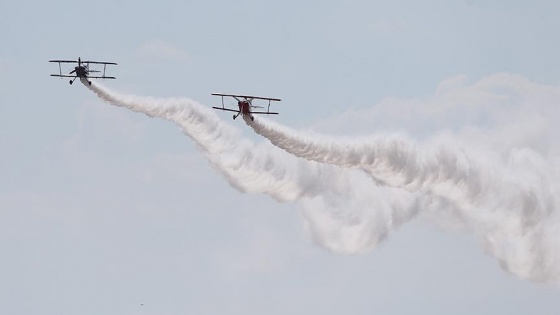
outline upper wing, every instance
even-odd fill
[[[117,65],[117,63],[111,62],[107,62],[91,61],[82,61],[82,63],[98,64],[111,65]]]
[[[271,98],[255,96],[245,95],[239,95],[227,94],[217,93],[213,93],[210,95],[219,96],[224,96],[237,97],[241,97],[247,99],[256,99],[274,101],[281,101],[281,99],[275,98]]]
[[[78,61],[76,60],[49,60],[49,62],[65,63],[78,63]]]

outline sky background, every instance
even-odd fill
[[[85,59],[118,62],[107,71],[118,79],[101,83],[116,91],[146,96],[188,97],[208,106],[218,105],[220,100],[209,95],[214,92],[243,93],[281,98],[274,120],[291,127],[337,135],[353,135],[377,132],[404,132],[419,140],[440,132],[461,130],[468,125],[505,127],[504,110],[490,113],[481,105],[433,110],[440,91],[457,80],[466,89],[501,73],[509,73],[531,83],[537,97],[541,87],[560,88],[559,2],[551,1],[332,1],[285,1],[17,1],[0,5],[0,303],[0,314],[370,314],[451,313],[460,314],[559,314],[560,290],[557,284],[534,283],[505,272],[468,231],[444,228],[424,216],[404,225],[377,248],[355,255],[340,255],[314,244],[297,203],[280,203],[265,195],[241,193],[229,185],[189,140],[173,124],[105,104],[83,86],[47,76],[59,70],[49,59]],[[240,121],[231,121],[231,114],[217,114],[240,131],[245,139],[268,145]],[[549,135],[552,149],[560,147],[554,135]],[[394,108],[409,110],[404,116]]]

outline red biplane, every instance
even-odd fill
[[[90,86],[92,82],[87,79],[117,79],[114,77],[105,75],[106,65],[117,65],[117,63],[111,62],[85,61],[82,61],[79,57],[77,61],[73,60],[49,60],[49,62],[58,63],[59,65],[59,74],[51,74],[51,76],[58,77],[65,77],[74,78],[69,81],[70,85],[78,78],[85,78]],[[62,74],[61,63],[77,63],[77,66],[73,67],[75,68],[67,74]],[[90,69],[90,64],[98,64],[103,65],[103,72],[102,76],[90,76],[90,73],[100,73],[102,70],[96,70]]]
[[[255,120],[253,114],[277,115],[277,112],[270,112],[271,101],[281,101],[281,99],[254,96],[244,95],[223,94],[219,93],[212,93],[212,95],[221,96],[222,100],[222,107],[213,107],[214,109],[226,111],[237,112],[233,116],[234,121],[239,115],[248,116],[251,120]],[[223,98],[225,97],[232,97],[237,101],[238,109],[225,108]],[[253,111],[252,108],[259,108],[263,109],[265,107],[263,106],[252,105],[253,100],[263,100],[268,101],[267,111]]]

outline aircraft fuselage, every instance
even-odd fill
[[[86,78],[88,73],[85,66],[76,66],[75,69],[76,76],[82,78]]]

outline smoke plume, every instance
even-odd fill
[[[558,281],[560,277],[560,234],[558,204],[555,193],[557,185],[558,160],[545,155],[534,146],[520,144],[520,135],[513,141],[500,141],[502,147],[494,146],[491,142],[496,133],[474,136],[482,145],[475,145],[458,135],[440,135],[420,141],[401,134],[377,134],[360,139],[330,137],[296,131],[262,119],[246,120],[247,124],[284,152],[264,143],[256,144],[242,137],[238,130],[220,120],[213,111],[189,99],[162,99],[118,94],[95,84],[85,85],[104,100],[114,105],[174,122],[189,137],[205,155],[211,165],[225,177],[232,186],[243,192],[267,194],[279,201],[298,201],[312,237],[318,244],[336,252],[355,253],[370,249],[382,241],[395,229],[422,213],[438,216],[438,220],[453,220],[470,230],[479,238],[486,252],[496,258],[504,269],[522,278],[537,281]]]
[[[416,195],[394,189],[380,188],[359,173],[296,158],[266,143],[256,144],[241,137],[239,130],[223,122],[212,109],[185,98],[172,98],[166,99],[125,95],[113,92],[95,83],[81,82],[102,99],[111,104],[153,117],[165,119],[174,123],[194,142],[210,163],[230,184],[241,192],[266,194],[281,202],[299,202],[306,223],[311,236],[316,243],[330,250],[343,253],[355,253],[364,251],[373,247],[386,238],[390,232],[416,215]]]
[[[433,202],[444,201],[445,210],[476,234],[489,254],[497,258],[503,268],[521,277],[539,281],[558,281],[560,277],[560,235],[559,206],[556,194],[558,187],[558,156],[546,156],[552,149],[537,150],[538,145],[518,145],[524,141],[504,140],[511,145],[505,148],[491,145],[492,133],[488,132],[488,138],[480,137],[478,146],[451,134],[437,135],[421,142],[400,134],[377,134],[360,138],[331,137],[297,131],[263,119],[244,120],[258,134],[266,138],[274,145],[297,157],[313,161],[361,171],[368,175],[374,182],[386,187],[398,188],[424,196]],[[504,76],[496,76],[499,84],[491,85],[489,90],[512,87],[503,83]],[[510,137],[527,137],[520,131],[506,135]],[[424,203],[419,211],[429,210],[431,203]],[[558,103],[558,91],[553,91],[553,102]],[[526,116],[518,126],[523,127],[530,116]],[[546,120],[535,120],[541,125]],[[533,107],[533,112],[538,112],[539,108]],[[506,83],[517,82],[514,78]],[[512,130],[510,126],[504,130]]]

